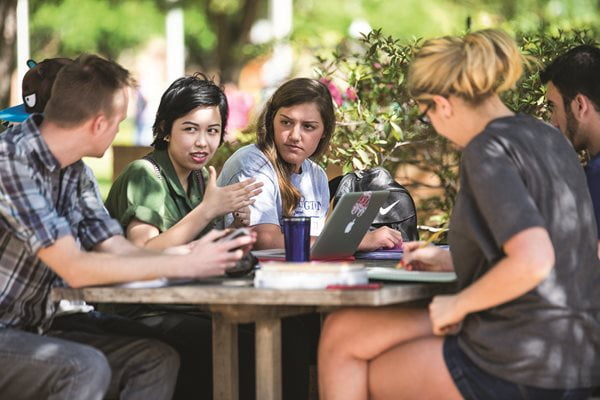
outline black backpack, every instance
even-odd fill
[[[344,193],[350,192],[365,191],[386,190],[391,191],[385,203],[380,207],[380,212],[375,218],[371,226],[373,228],[377,228],[381,226],[387,226],[392,228],[401,232],[404,240],[409,241],[418,240],[416,209],[414,201],[407,189],[395,181],[387,170],[381,167],[378,167],[370,169],[357,171],[336,177],[329,181],[330,196],[333,200],[333,208]]]

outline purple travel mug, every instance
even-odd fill
[[[310,260],[310,217],[295,216],[297,217],[283,217],[283,228],[285,247],[286,261],[297,262],[305,262]]]

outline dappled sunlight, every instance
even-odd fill
[[[55,343],[46,343],[39,346],[33,354],[34,358],[43,359],[48,359],[46,360],[53,359],[57,355],[62,355],[64,350],[59,344]]]

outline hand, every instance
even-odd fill
[[[234,218],[232,224],[229,226],[236,228],[249,226],[250,222],[250,218],[251,212],[250,207],[246,206],[237,210],[232,213]]]
[[[204,195],[204,198],[201,204],[204,209],[211,215],[211,219],[249,206],[255,202],[254,197],[261,193],[263,184],[262,182],[255,182],[255,178],[251,178],[241,182],[222,187],[217,186],[216,181],[216,172],[213,166],[209,166],[209,177]]]
[[[225,231],[212,230],[205,235],[200,239],[189,244],[191,250],[182,267],[181,277],[196,277],[219,276],[224,274],[226,269],[235,266],[236,262],[240,260],[245,252],[248,251],[256,240],[256,234],[240,236],[234,239],[222,242],[217,241],[230,231]]]
[[[383,226],[367,233],[362,240],[358,247],[358,250],[363,251],[372,251],[381,248],[397,248],[402,246],[403,241],[401,232],[395,230],[386,226]]]
[[[453,271],[454,269],[449,251],[433,245],[422,247],[425,242],[414,241],[412,242],[404,242],[403,247],[404,255],[403,253],[402,263],[405,269],[410,270],[435,271]]]
[[[434,335],[440,336],[457,333],[460,330],[461,324],[466,314],[460,311],[457,299],[457,295],[438,295],[440,296],[435,296],[429,306],[429,313]]]

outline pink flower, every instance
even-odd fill
[[[357,94],[354,88],[352,87],[348,87],[346,90],[346,97],[351,101],[356,101],[357,99]]]
[[[325,78],[321,78],[320,81],[322,83],[327,87],[333,99],[337,106],[341,106],[343,102],[343,100],[342,95],[337,87],[332,81]]]

